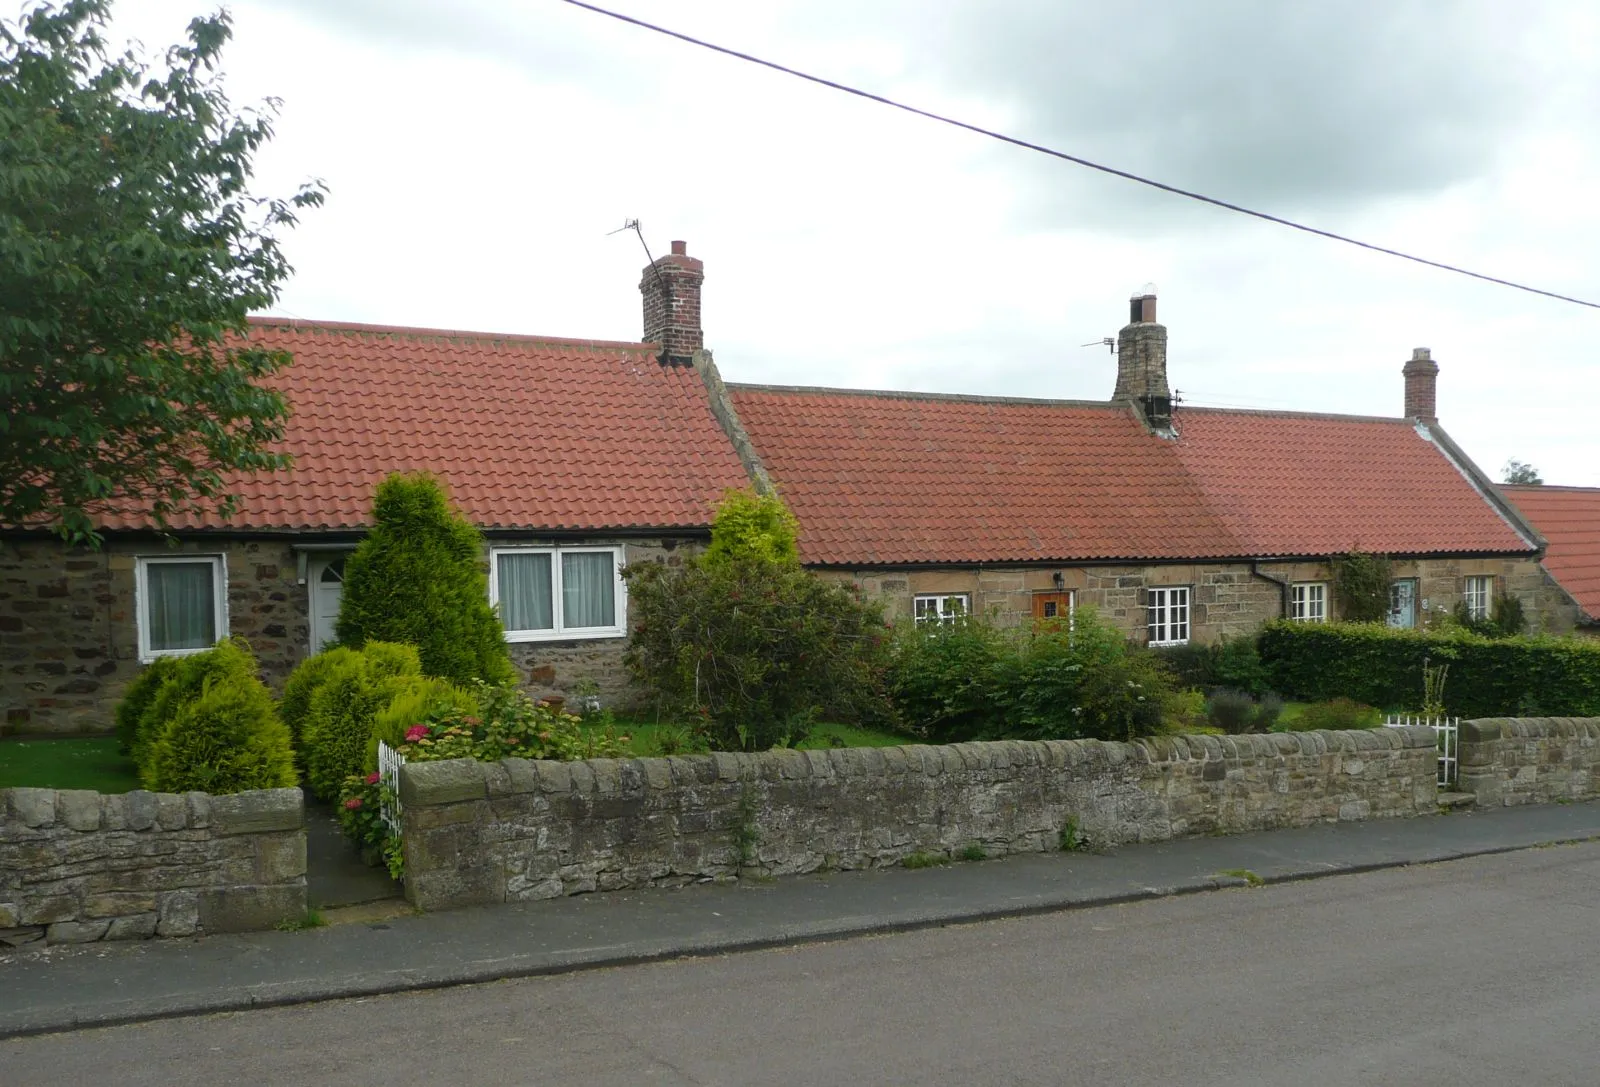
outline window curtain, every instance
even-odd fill
[[[211,647],[216,641],[213,573],[215,568],[211,562],[190,563],[150,563],[145,567],[148,598],[150,649],[160,651],[202,649]]]
[[[614,557],[611,552],[585,553],[562,554],[563,606],[563,626],[567,628],[588,627],[610,627],[616,625],[614,601],[615,589]]]
[[[497,555],[498,601],[503,626],[507,631],[548,630],[554,628],[551,555],[547,554],[511,554]]]

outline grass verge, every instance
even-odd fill
[[[34,787],[93,790],[104,793],[124,793],[141,787],[132,761],[118,752],[115,737],[69,737],[65,738],[0,739],[0,787]]]

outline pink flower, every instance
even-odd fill
[[[380,774],[377,772],[371,772],[365,779],[365,783],[368,785],[376,785],[380,780]]]
[[[428,726],[421,724],[417,724],[408,729],[405,734],[405,740],[408,742],[414,742],[428,735],[429,731]]]
[[[344,801],[344,809],[353,811],[359,809],[363,806],[363,800],[359,797],[351,797]]]

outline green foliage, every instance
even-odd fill
[[[1216,643],[1191,643],[1155,648],[1150,651],[1172,671],[1180,685],[1209,691],[1219,688],[1227,688],[1258,696],[1266,693],[1269,687],[1269,678],[1259,656],[1255,636],[1224,638]]]
[[[291,362],[287,353],[250,344],[247,314],[271,308],[291,271],[273,234],[296,223],[296,211],[322,202],[321,185],[306,186],[288,200],[254,198],[247,190],[253,154],[271,137],[275,102],[235,115],[219,86],[220,52],[232,33],[227,12],[191,21],[186,44],[162,51],[153,65],[132,50],[114,54],[103,41],[110,0],[69,0],[58,5],[34,4],[17,23],[0,22],[0,403],[0,524],[52,527],[70,540],[98,543],[94,519],[109,510],[138,510],[162,523],[178,512],[233,509],[228,479],[284,466],[288,459],[271,448],[283,435],[288,405],[262,381]]]
[[[383,780],[375,770],[363,775],[350,775],[344,781],[340,790],[336,811],[342,829],[347,837],[357,844],[365,853],[369,852],[383,861],[393,879],[402,879],[404,874],[403,842],[383,817],[384,808],[396,800],[394,784]]]
[[[1524,633],[1527,625],[1524,608],[1520,598],[1503,595],[1495,599],[1491,615],[1481,618],[1472,616],[1469,612],[1465,601],[1458,602],[1452,614],[1452,622],[1457,627],[1489,638],[1517,636]]]
[[[489,604],[482,537],[475,527],[451,507],[441,483],[427,474],[392,474],[379,485],[374,498],[372,530],[346,561],[341,609],[336,630],[341,643],[358,649],[376,640],[417,646],[423,672],[464,686],[480,679],[495,684],[515,681],[502,626]]]
[[[174,793],[196,790],[215,795],[251,790],[294,786],[296,778],[288,731],[276,715],[272,696],[254,674],[247,677],[208,677],[197,700],[185,703],[150,746],[140,778],[146,789]]]
[[[872,722],[887,720],[891,711],[882,687],[889,637],[878,608],[863,602],[855,589],[823,579],[797,566],[734,553],[714,562],[695,558],[674,569],[660,563],[635,564],[625,569],[634,628],[624,659],[637,681],[654,696],[664,717],[699,721],[716,749],[755,751],[802,741],[815,721]]]
[[[1298,732],[1323,730],[1340,731],[1367,729],[1381,726],[1382,714],[1373,707],[1342,696],[1325,702],[1315,703],[1304,708],[1300,715],[1292,720],[1278,723],[1275,730]]]
[[[1085,843],[1077,818],[1069,814],[1058,832],[1058,845],[1060,850],[1066,852],[1075,852],[1082,848]]]
[[[1383,622],[1388,615],[1390,586],[1392,579],[1392,566],[1387,556],[1353,552],[1333,559],[1330,564],[1333,572],[1333,589],[1341,618],[1348,622]]]
[[[330,676],[359,656],[356,651],[340,645],[305,659],[297,666],[286,681],[278,709],[279,715],[290,731],[292,743],[297,751],[301,749],[304,725],[314,693]]]
[[[1227,734],[1238,734],[1270,731],[1282,713],[1283,701],[1269,691],[1258,699],[1247,692],[1229,688],[1219,688],[1213,692],[1205,707],[1206,718],[1212,726]]]
[[[181,668],[181,657],[159,657],[146,666],[127,687],[115,710],[115,725],[119,751],[124,754],[130,754],[136,741],[140,721],[161,689],[168,681],[175,679]]]
[[[374,715],[364,767],[369,772],[377,768],[377,742],[381,741],[396,749],[404,743],[407,730],[416,725],[445,716],[462,717],[476,717],[480,711],[478,699],[474,693],[438,678],[410,675],[404,685],[399,685],[391,702]]]
[[[395,666],[405,662],[406,654],[391,646],[371,645],[367,649],[333,666],[312,695],[301,734],[301,754],[308,785],[316,796],[330,800],[337,796],[345,777],[362,772],[373,736],[375,717],[399,695],[415,689],[416,670],[396,673]]]
[[[1507,461],[1503,468],[1503,482],[1507,484],[1542,484],[1543,480],[1537,469],[1531,465],[1512,458]]]
[[[952,862],[946,854],[917,851],[905,855],[900,862],[901,866],[907,869],[922,869],[931,867],[948,865]]]
[[[130,756],[144,774],[152,745],[184,708],[200,699],[208,684],[230,680],[242,684],[257,678],[257,664],[247,644],[238,639],[225,638],[210,650],[178,658],[178,666],[150,699],[138,722],[130,749]]]
[[[1274,622],[1263,629],[1260,652],[1273,677],[1273,687],[1289,697],[1305,701],[1321,701],[1341,696],[1392,710],[1420,710],[1421,685],[1417,682],[1426,659],[1450,659],[1451,712],[1466,718],[1517,715],[1530,703],[1555,716],[1600,716],[1600,643],[1583,639],[1530,636],[1490,639],[1469,632],[1398,630],[1375,624],[1298,624]]]
[[[437,709],[425,719],[409,726],[396,750],[410,762],[462,758],[493,761],[509,758],[520,758],[568,761],[581,759],[626,757],[630,753],[626,744],[607,732],[583,728],[582,719],[533,702],[523,691],[512,687],[493,687],[478,682],[470,692],[481,707],[476,715],[461,713],[452,708]]]
[[[931,740],[942,743],[979,739],[1049,739],[1072,738],[1129,739],[1159,732],[1188,711],[1168,664],[1150,652],[1130,645],[1120,633],[1099,620],[1092,608],[1079,608],[1071,624],[1047,624],[1029,630],[999,631],[975,616],[960,624],[901,627],[896,637],[890,672],[890,690],[904,721]]]
[[[981,845],[976,843],[972,843],[963,848],[959,854],[960,860],[971,862],[982,861],[987,859],[987,853]]]
[[[798,525],[793,515],[777,495],[756,493],[750,489],[738,490],[730,489],[724,494],[712,521],[711,542],[705,554],[705,562],[716,564],[735,559],[751,559],[771,564],[792,565],[799,563],[797,541]]]

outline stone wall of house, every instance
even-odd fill
[[[1432,730],[1408,728],[1223,737],[1162,738],[1129,743],[1090,741],[1014,742],[711,755],[566,763],[518,760],[489,764],[463,760],[408,764],[400,773],[407,895],[427,909],[552,897],[588,891],[684,883],[749,874],[770,876],[894,865],[915,852],[950,856],[976,845],[988,856],[1059,849],[1069,834],[1096,846],[1205,834],[1415,815],[1437,808],[1436,755]]]
[[[0,538],[0,727],[9,733],[104,733],[112,729],[112,713],[123,689],[139,672],[134,560],[139,556],[224,555],[230,632],[247,639],[260,660],[264,678],[276,688],[303,656],[308,641],[306,589],[297,583],[296,554],[287,542],[268,540],[185,541],[174,546],[155,538],[109,538],[100,551],[65,547],[55,538]]]
[[[1458,789],[1475,795],[1477,805],[1489,807],[1600,798],[1600,718],[1494,718],[1461,722],[1460,730]]]
[[[1031,565],[943,567],[893,570],[831,568],[820,572],[829,577],[859,583],[870,598],[881,601],[889,618],[910,617],[916,595],[967,593],[976,612],[991,616],[999,625],[1018,626],[1031,618],[1033,595],[1065,590],[1074,592],[1077,605],[1093,606],[1102,618],[1131,637],[1142,641],[1146,634],[1146,589],[1183,585],[1191,587],[1191,639],[1207,642],[1254,632],[1262,623],[1284,615],[1284,583],[1311,581],[1327,583],[1330,618],[1338,618],[1328,565],[1318,562],[1261,562],[1253,569],[1250,563],[1212,563],[1128,565]],[[1446,558],[1394,561],[1393,577],[1419,579],[1419,623],[1452,611],[1461,600],[1466,576],[1494,576],[1496,596],[1505,592],[1522,599],[1531,628],[1572,629],[1570,616],[1563,625],[1550,606],[1542,568],[1530,558]]]
[[[229,795],[132,793],[110,796],[89,791],[14,788],[0,791],[0,951],[39,942],[68,943],[258,930],[306,915],[306,838],[300,789],[275,789]]]

